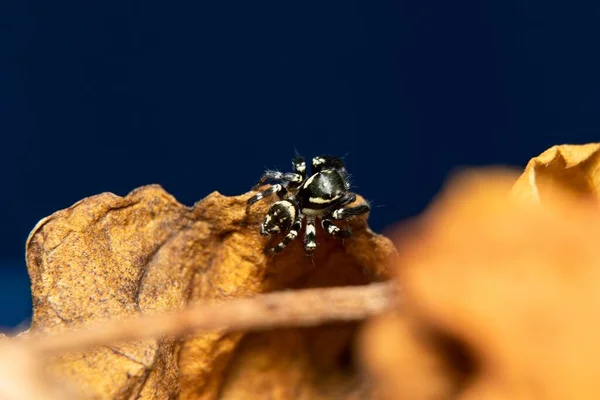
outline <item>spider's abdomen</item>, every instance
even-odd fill
[[[321,210],[326,209],[332,206],[346,194],[347,190],[345,180],[337,170],[326,170],[315,174],[306,180],[298,192],[297,197],[303,209],[312,210]]]

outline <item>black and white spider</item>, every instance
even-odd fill
[[[312,166],[311,175],[307,177],[305,159],[297,155],[292,161],[294,172],[288,173],[283,173],[276,171],[266,171],[254,189],[262,185],[269,180],[277,180],[281,182],[275,184],[248,199],[249,206],[276,193],[280,200],[271,205],[260,226],[260,231],[263,236],[279,233],[287,233],[280,243],[268,251],[273,255],[280,252],[299,235],[304,219],[306,219],[304,242],[305,251],[310,255],[314,252],[316,245],[316,237],[315,220],[320,217],[324,231],[336,238],[348,238],[353,234],[348,230],[337,227],[331,220],[349,220],[355,217],[370,212],[370,206],[366,203],[351,207],[347,206],[356,200],[356,195],[350,191],[349,177],[341,159],[333,156],[321,156],[312,158]]]

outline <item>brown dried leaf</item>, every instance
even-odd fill
[[[558,145],[551,148],[529,161],[524,172],[517,180],[512,190],[513,196],[520,199],[540,202],[548,192],[558,187],[578,194],[600,198],[600,142],[582,145]]]
[[[433,399],[590,399],[600,397],[600,381],[596,378],[600,365],[600,324],[594,316],[600,313],[600,256],[596,239],[600,236],[600,210],[597,203],[580,192],[596,194],[595,177],[597,146],[558,147],[533,160],[518,184],[514,184],[516,175],[503,171],[484,171],[465,174],[453,181],[421,217],[399,230],[395,239],[399,249],[397,282],[402,294],[402,311],[378,319],[365,330],[361,348],[364,359],[378,384],[380,398]],[[524,193],[542,193],[543,202],[519,201],[508,195],[513,187],[518,190],[516,198],[533,200]],[[563,191],[565,185],[581,189]]]
[[[107,193],[85,199],[41,221],[33,230],[27,244],[27,263],[32,282],[34,309],[31,333],[60,332],[73,327],[89,325],[108,318],[128,316],[141,312],[151,314],[180,308],[193,301],[209,302],[283,289],[361,284],[386,278],[386,260],[395,251],[389,240],[370,231],[364,218],[351,222],[355,236],[341,243],[317,229],[319,244],[313,262],[304,256],[300,239],[275,258],[261,252],[268,240],[259,235],[257,225],[268,204],[257,204],[247,216],[245,202],[252,193],[236,197],[227,197],[214,192],[191,208],[183,206],[158,186],[145,186],[123,198]],[[339,326],[252,334],[211,332],[191,336],[182,340],[173,338],[116,344],[81,353],[62,355],[51,363],[52,373],[77,384],[88,397],[108,399],[180,399],[251,398],[259,389],[262,396],[272,398],[325,398],[343,385],[356,382],[356,375],[341,368],[340,358],[348,350],[356,324],[343,324]]]

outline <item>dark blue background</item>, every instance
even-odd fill
[[[24,262],[24,241],[36,221],[85,197],[108,190],[123,196],[139,185],[159,183],[188,206],[214,190],[230,195],[246,192],[266,167],[288,170],[295,149],[309,157],[322,153],[345,154],[349,171],[354,175],[356,190],[376,204],[370,220],[375,230],[420,211],[434,195],[450,170],[463,165],[504,164],[523,167],[528,160],[554,144],[597,141],[600,122],[599,2],[580,3],[535,0],[424,1],[217,2],[111,1],[77,1],[5,0],[0,2],[0,305],[0,326],[12,327],[26,320],[30,314],[29,284]]]

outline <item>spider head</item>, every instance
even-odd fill
[[[260,233],[264,236],[284,231],[290,228],[296,218],[297,212],[296,206],[290,201],[286,200],[282,200],[275,203],[270,207],[263,221],[260,226]]]

